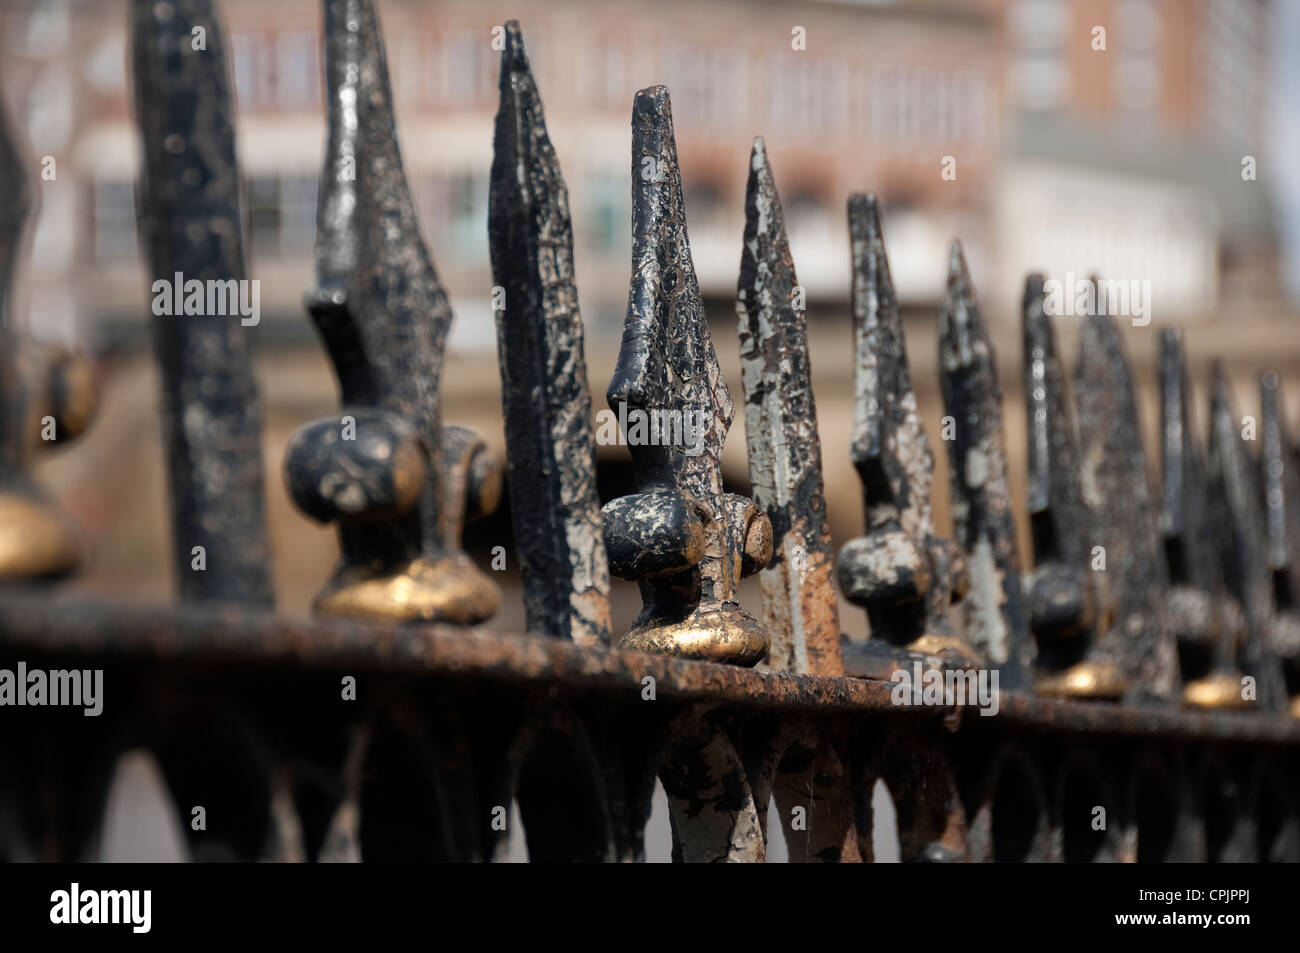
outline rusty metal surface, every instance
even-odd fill
[[[1026,580],[1031,626],[1037,641],[1038,656],[1037,691],[1053,696],[1114,699],[1124,694],[1125,679],[1118,661],[1098,639],[1098,629],[1107,625],[1108,597],[1092,568],[1092,525],[1080,488],[1079,451],[1064,374],[1057,353],[1055,331],[1045,310],[1044,277],[1035,273],[1027,278],[1022,309],[1028,452],[1028,511],[1030,517],[1034,567]]]
[[[1255,680],[1257,706],[1272,711],[1284,706],[1285,688],[1280,663],[1270,650],[1269,641],[1274,622],[1272,580],[1268,560],[1267,535],[1256,466],[1245,447],[1240,428],[1242,424],[1233,407],[1223,366],[1216,360],[1212,372],[1208,473],[1219,540],[1225,584],[1230,594],[1241,604],[1245,617],[1245,633],[1235,647],[1235,663],[1244,674]]]
[[[832,551],[808,351],[806,317],[785,228],[780,199],[762,138],[757,138],[751,151],[746,197],[746,224],[737,293],[737,308],[750,475],[755,503],[765,511],[773,530],[773,560],[759,575],[763,598],[761,619],[773,641],[769,661],[771,668],[821,675],[842,674],[838,605],[832,579]]]
[[[1106,576],[1113,615],[1098,641],[1103,651],[1122,666],[1128,681],[1128,696],[1135,701],[1167,702],[1175,698],[1181,689],[1175,640],[1163,617],[1167,572],[1159,540],[1131,375],[1114,317],[1101,313],[1085,317],[1074,381],[1080,446],[1080,475],[1083,500],[1091,515],[1092,543],[1104,547]]]
[[[1261,440],[1260,469],[1266,517],[1268,563],[1272,574],[1275,613],[1269,648],[1281,660],[1292,715],[1300,717],[1300,463],[1292,443],[1285,415],[1281,380],[1275,371],[1267,370],[1260,375],[1261,414],[1259,423]]]
[[[1166,618],[1178,641],[1180,670],[1184,683],[1183,702],[1203,707],[1243,707],[1241,674],[1236,668],[1233,648],[1240,639],[1244,620],[1239,605],[1228,596],[1224,584],[1204,463],[1191,421],[1191,396],[1181,331],[1170,329],[1162,332],[1160,364],[1162,489],[1160,522],[1170,582],[1166,595]]]
[[[0,599],[0,644],[7,656],[18,651],[151,659],[164,666],[196,662],[213,665],[246,664],[418,674],[517,685],[555,686],[569,692],[620,695],[629,706],[643,705],[644,677],[653,676],[659,701],[675,703],[709,702],[757,711],[875,713],[910,722],[940,725],[953,713],[954,705],[897,707],[890,698],[893,685],[886,681],[754,671],[731,665],[696,662],[620,650],[583,647],[546,637],[443,624],[416,625],[288,616],[234,606],[204,608],[128,606],[67,597],[55,598],[6,591]],[[1015,724],[1039,730],[1157,738],[1161,736],[1286,743],[1300,742],[1300,723],[1284,716],[1234,712],[1189,712],[1176,709],[1102,705],[1044,699],[1004,691],[997,715],[980,718],[973,709],[961,722],[976,725]]]
[[[292,437],[285,458],[286,481],[296,504],[314,520],[337,522],[342,556],[334,575],[317,598],[316,608],[323,613],[473,623],[491,617],[499,604],[500,592],[460,548],[465,516],[493,510],[500,495],[500,467],[474,433],[442,424],[439,390],[445,343],[453,313],[423,238],[401,161],[383,43],[371,0],[326,0],[324,7],[325,64],[329,127],[318,216],[315,283],[306,304],[337,373],[343,404],[340,415],[307,424]]]
[[[960,243],[952,243],[945,299],[939,315],[939,344],[940,382],[946,410],[954,429],[948,448],[955,539],[967,555],[969,589],[962,602],[967,640],[1001,670],[1002,684],[1012,689],[1030,684],[1036,652],[1029,628],[1007,468],[1001,392],[995,355],[983,322]]]
[[[863,487],[867,535],[846,543],[839,552],[838,579],[846,598],[867,608],[872,637],[892,646],[937,656],[958,667],[978,665],[979,657],[952,629],[947,612],[966,585],[964,556],[952,541],[935,535],[930,497],[934,465],[931,449],[921,424],[909,372],[899,312],[883,240],[879,203],[873,194],[850,196],[848,214],[853,256],[852,294],[855,350],[855,423],[851,455]]]
[[[491,181],[489,228],[494,278],[505,297],[496,315],[507,451],[506,468],[516,553],[522,569],[527,629],[590,644],[604,644],[610,640],[609,573],[596,488],[596,452],[590,424],[592,406],[583,347],[583,329],[574,277],[573,244],[567,188],[547,132],[540,99],[517,22],[506,23]]]
[[[165,4],[133,0],[132,21],[135,103],[143,156],[139,193],[139,228],[148,257],[152,299],[168,301],[190,291],[192,282],[247,282],[232,101],[223,30],[211,0],[180,0]],[[251,370],[242,314],[209,314],[208,293],[198,314],[154,310],[153,333],[162,378],[162,420],[171,484],[173,567],[180,596],[187,601],[239,601],[269,606],[273,601],[263,485],[260,404]],[[198,25],[206,29],[206,49],[194,49],[191,30]]]
[[[612,574],[639,583],[645,607],[620,644],[625,647],[692,658],[756,665],[769,652],[767,631],[736,602],[739,579],[766,566],[772,550],[771,526],[765,513],[750,499],[723,490],[720,457],[735,409],[717,362],[691,257],[668,89],[658,86],[642,90],[635,97],[632,120],[633,271],[620,354],[607,394],[610,407],[622,415],[680,414],[680,438],[643,431],[639,441],[629,426],[627,438],[640,491],[608,502],[603,509],[605,534]]]
[[[1300,703],[1295,701],[1300,655],[1300,483],[1275,374],[1261,379],[1260,459],[1252,459],[1218,372],[1205,464],[1192,437],[1186,366],[1176,333],[1161,341],[1161,511],[1152,509],[1130,373],[1113,320],[1087,317],[1075,385],[1081,442],[1038,275],[1027,282],[1023,314],[1033,569],[1023,573],[1015,543],[996,362],[959,244],[953,243],[938,331],[956,540],[937,535],[930,505],[934,460],[919,418],[875,197],[851,198],[856,414],[851,456],[862,481],[868,534],[841,549],[838,582],[872,622],[867,643],[840,643],[805,319],[776,185],[761,139],[752,150],[737,308],[754,500],[726,492],[719,464],[732,417],[692,263],[667,89],[642,89],[633,104],[633,271],[622,350],[607,395],[633,459],[639,489],[596,512],[593,445],[567,195],[517,23],[506,23],[489,220],[513,509],[530,632],[466,627],[492,613],[500,595],[461,550],[461,523],[496,505],[502,472],[473,432],[443,424],[438,389],[451,308],[422,238],[401,164],[380,29],[370,0],[324,0],[329,129],[319,213],[316,284],[306,300],[344,392],[340,416],[309,424],[292,439],[285,468],[294,501],[312,518],[338,524],[344,560],[308,618],[271,613],[256,585],[240,601],[143,607],[8,584],[0,589],[0,663],[102,670],[101,718],[50,718],[45,697],[18,702],[0,735],[0,860],[74,860],[94,856],[118,759],[149,751],[176,806],[205,803],[221,823],[182,832],[193,860],[506,860],[521,835],[531,861],[644,861],[656,779],[670,818],[675,861],[763,862],[779,836],[796,862],[872,860],[878,781],[894,803],[900,858],[908,862],[1300,860]],[[242,278],[233,129],[221,40],[207,1],[133,7],[146,161],[142,222],[156,259]],[[2,507],[37,500],[16,452],[23,400],[78,430],[76,359],[49,354],[46,382],[24,395],[9,372],[14,315],[5,313],[0,349],[0,527],[28,548],[47,537]],[[228,374],[203,397],[227,400],[248,369],[240,338],[203,338],[188,324],[159,349],[166,375],[184,370],[200,340],[218,348],[196,372]],[[29,193],[13,140],[1,135],[0,290],[5,303]],[[180,459],[175,503],[216,533],[231,507],[250,508],[243,488],[210,505],[202,495],[230,485]],[[610,648],[602,531],[614,573],[639,582],[645,608],[618,648]],[[989,666],[1004,676],[991,692],[898,694],[899,670],[977,685]],[[206,592],[222,597],[266,555],[254,544],[241,567],[211,566]],[[762,581],[763,624],[740,607],[738,579],[769,564]],[[195,459],[250,459],[198,430],[183,435]],[[188,59],[190,24],[208,27],[204,65]],[[1260,705],[1242,709],[1244,674],[1259,682]]]

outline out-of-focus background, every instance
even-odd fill
[[[636,89],[661,82],[671,89],[692,246],[722,366],[740,403],[734,300],[743,226],[743,195],[752,136],[763,135],[778,178],[798,275],[807,292],[811,355],[835,545],[861,531],[860,489],[848,458],[852,399],[846,199],[851,191],[878,191],[921,405],[939,463],[935,499],[941,528],[948,526],[946,463],[938,433],[935,320],[951,237],[961,237],[1000,358],[1013,488],[1024,490],[1024,422],[1017,304],[1027,270],[1151,281],[1152,324],[1124,329],[1146,410],[1147,454],[1155,462],[1154,352],[1160,327],[1184,325],[1203,411],[1205,366],[1212,356],[1227,360],[1242,414],[1256,412],[1255,372],[1273,365],[1291,385],[1292,420],[1300,390],[1300,184],[1300,0],[828,0],[824,2],[537,0],[454,2],[379,1],[405,161],[427,239],[456,311],[444,381],[444,415],[503,449],[486,220],[498,63],[491,30],[511,17],[520,20],[571,196],[579,290],[597,410],[614,364],[630,272],[630,107]],[[98,357],[103,390],[99,419],[81,442],[41,463],[41,476],[90,532],[96,556],[72,586],[128,599],[165,600],[171,591],[156,375],[149,346],[148,285],[136,235],[133,185],[140,154],[132,115],[127,8],[123,0],[0,0],[0,84],[30,148],[42,207],[15,303],[35,337],[78,342]],[[261,280],[262,324],[252,331],[265,420],[265,455],[278,604],[304,612],[335,559],[334,534],[294,512],[279,476],[286,440],[300,423],[338,410],[336,384],[300,303],[310,283],[318,177],[324,141],[319,4],[311,0],[223,0],[238,106],[251,276]],[[601,492],[613,495],[632,487],[626,450],[600,447]],[[485,565],[491,546],[511,544],[506,509],[468,532],[468,544]],[[736,416],[724,476],[737,489],[747,488],[743,415]],[[507,570],[499,626],[520,628],[523,620],[517,581]],[[624,628],[641,605],[634,586],[615,583],[615,624]],[[843,629],[857,639],[867,634],[864,613],[844,603]],[[1057,320],[1071,364],[1075,319]],[[53,181],[38,179],[44,156],[57,162]]]
[[[1300,4],[1293,0],[875,0],[871,2],[427,2],[380,0],[407,172],[431,249],[456,311],[445,378],[445,414],[503,448],[486,220],[499,56],[492,48],[492,28],[510,17],[520,20],[570,192],[580,297],[597,409],[614,363],[630,274],[630,106],[636,89],[661,82],[671,89],[695,262],[732,392],[740,397],[734,306],[751,138],[763,135],[777,175],[799,279],[807,290],[812,362],[836,543],[860,531],[862,505],[848,455],[852,392],[845,201],[850,191],[877,190],[887,215],[885,233],[927,426],[943,416],[936,384],[935,316],[951,237],[961,237],[998,348],[1015,482],[1024,478],[1017,302],[1027,270],[1151,281],[1152,324],[1125,334],[1143,388],[1150,389],[1158,327],[1186,324],[1195,372],[1216,354],[1237,374],[1242,414],[1254,408],[1253,371],[1270,363],[1284,373],[1300,360],[1300,184],[1292,159],[1300,145]],[[16,305],[36,337],[78,341],[99,356],[104,389],[100,417],[83,441],[42,464],[50,481],[93,536],[97,556],[75,585],[128,598],[163,599],[171,592],[156,379],[149,347],[148,285],[135,231],[134,185],[140,155],[132,113],[127,5],[119,0],[6,0],[0,20],[0,81],[36,162],[52,155],[57,177],[38,183],[42,207]],[[279,478],[285,440],[299,423],[337,410],[335,381],[300,302],[309,285],[323,126],[319,4],[313,0],[221,1],[237,98],[251,275],[261,280],[262,324],[252,331],[266,422],[265,454],[280,606],[302,611],[332,566],[335,536],[292,510]],[[612,494],[630,485],[625,448],[601,447],[602,487]],[[747,486],[743,414],[736,417],[726,460],[728,482]],[[469,531],[480,553],[510,539],[505,514]],[[616,614],[622,625],[640,608],[634,587],[620,588]],[[940,466],[936,504],[947,523],[943,444],[932,431]],[[516,587],[497,622],[523,624]],[[844,630],[865,635],[863,613],[846,606]],[[1058,321],[1068,355],[1075,323]]]

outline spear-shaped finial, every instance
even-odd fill
[[[1097,634],[1108,625],[1108,599],[1101,574],[1092,571],[1090,516],[1084,504],[1079,478],[1079,452],[1067,396],[1067,385],[1056,350],[1055,332],[1046,311],[1043,275],[1031,274],[1026,281],[1022,313],[1026,407],[1028,422],[1028,511],[1030,516],[1034,567],[1025,580],[1031,628],[1036,638],[1038,653],[1035,691],[1046,696],[1086,699],[1118,699],[1125,693],[1126,679],[1116,656]]]
[[[746,224],[739,277],[737,304],[749,464],[755,502],[766,512],[774,532],[774,554],[771,564],[759,574],[763,598],[762,620],[772,637],[771,667],[813,674],[834,675],[843,674],[837,601],[832,580],[832,556],[821,465],[821,450],[811,380],[803,290],[798,284],[785,229],[781,204],[762,138],[755,138],[751,155],[746,197]]]
[[[611,571],[621,578],[639,580],[645,607],[621,643],[622,648],[747,665],[757,664],[768,651],[768,637],[762,626],[738,606],[737,588],[740,578],[764,567],[772,555],[772,529],[767,517],[752,500],[723,491],[719,457],[733,417],[733,405],[717,363],[688,244],[681,180],[667,88],[658,85],[638,92],[633,107],[633,272],[621,349],[607,397],[627,425],[625,434],[641,491],[606,503],[603,514]]]
[[[983,323],[960,243],[951,244],[946,295],[939,317],[940,380],[946,408],[954,429],[948,448],[955,538],[966,554],[971,586],[963,601],[966,639],[1001,669],[1003,687],[1014,688],[1029,680],[1035,657],[1022,590],[1021,569],[1007,470],[1001,394],[994,351]]]
[[[1191,427],[1191,397],[1181,330],[1169,328],[1162,332],[1160,362],[1162,481],[1160,524],[1170,581],[1166,596],[1166,617],[1178,641],[1184,705],[1201,708],[1244,708],[1252,704],[1243,697],[1241,672],[1236,669],[1232,647],[1239,641],[1244,620],[1239,606],[1224,589],[1204,465]]]
[[[371,0],[324,0],[324,31],[329,130],[318,216],[315,286],[305,301],[337,372],[343,401],[342,414],[305,425],[291,439],[285,461],[286,479],[296,504],[313,519],[338,523],[342,560],[316,602],[318,612],[408,620],[481,621],[495,613],[500,592],[460,548],[463,520],[494,509],[500,494],[500,467],[479,438],[466,429],[441,425],[439,391],[445,339],[453,315],[423,238],[402,166],[382,39]]]
[[[949,608],[965,585],[965,565],[957,545],[935,534],[930,501],[934,457],[921,424],[906,357],[901,321],[884,247],[879,206],[874,194],[851,195],[848,209],[853,261],[852,293],[856,357],[855,374],[856,410],[852,458],[863,485],[867,535],[847,542],[839,555],[838,579],[847,598],[867,608],[872,637],[897,648],[938,657],[950,665],[972,667],[980,664],[979,655],[952,630],[947,618]]]
[[[256,302],[245,264],[235,132],[224,36],[211,0],[133,1],[135,100],[144,158],[139,191],[139,222],[152,277],[154,339],[162,371],[163,421],[172,491],[173,559],[182,598],[268,605],[273,601],[264,501],[260,410],[243,325],[259,320],[242,309],[242,302]],[[201,26],[206,32],[203,48],[195,48],[192,32]]]
[[[1276,710],[1284,706],[1285,688],[1278,659],[1269,651],[1268,640],[1275,621],[1265,521],[1256,469],[1246,449],[1229,392],[1229,383],[1221,361],[1215,360],[1211,370],[1211,406],[1208,468],[1212,511],[1215,515],[1224,581],[1228,591],[1241,605],[1245,616],[1245,636],[1231,648],[1234,662],[1246,676],[1254,679],[1255,703],[1264,710]]]
[[[596,487],[596,453],[591,428],[591,404],[573,264],[573,241],[566,186],[546,128],[542,107],[517,21],[506,24],[491,180],[489,227],[494,278],[504,293],[503,306],[496,311],[513,532],[523,578],[528,629],[593,645],[610,641],[609,575]]]
[[[1127,677],[1130,697],[1135,700],[1170,701],[1180,692],[1176,641],[1163,616],[1167,574],[1159,540],[1129,365],[1114,320],[1100,306],[1084,318],[1075,381],[1084,501],[1090,512],[1094,546],[1102,545],[1114,616],[1101,640],[1111,646]]]

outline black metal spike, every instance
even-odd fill
[[[832,576],[832,554],[821,465],[821,452],[809,362],[806,318],[788,242],[780,200],[762,138],[756,138],[751,153],[746,198],[746,224],[739,276],[737,306],[750,473],[755,502],[766,512],[774,531],[774,554],[771,564],[760,573],[763,601],[762,621],[772,637],[771,667],[821,675],[842,675],[839,614]]]
[[[1211,501],[1218,531],[1224,579],[1228,592],[1241,604],[1245,615],[1245,637],[1232,647],[1233,660],[1244,674],[1254,679],[1255,703],[1266,710],[1276,710],[1284,705],[1285,691],[1280,664],[1267,645],[1275,621],[1267,547],[1267,534],[1256,469],[1247,452],[1231,400],[1227,378],[1220,360],[1212,365],[1211,407],[1208,466]]]
[[[144,158],[139,190],[139,225],[149,259],[154,299],[153,337],[162,371],[164,437],[171,479],[173,560],[182,598],[270,605],[273,601],[264,498],[259,404],[243,324],[258,318],[242,312],[212,313],[210,289],[247,281],[233,112],[223,30],[210,0],[174,0],[168,3],[133,0],[135,101]],[[199,313],[180,313],[171,305],[197,288],[203,297]],[[205,48],[195,48],[191,31],[200,26],[206,31]]]
[[[948,447],[954,534],[967,559],[971,587],[963,599],[966,639],[1001,669],[1003,687],[1014,688],[1029,681],[1035,657],[1023,595],[1020,560],[1007,469],[1001,393],[993,348],[984,326],[960,243],[954,240],[951,247],[945,300],[939,315],[940,381],[946,408],[954,429]]]
[[[1160,523],[1170,581],[1166,596],[1166,618],[1178,641],[1184,705],[1202,708],[1243,708],[1251,705],[1242,695],[1242,677],[1233,660],[1231,648],[1239,639],[1244,620],[1239,605],[1227,595],[1223,582],[1204,464],[1191,425],[1191,395],[1180,329],[1162,331],[1160,363],[1162,480]]]
[[[1034,568],[1026,577],[1030,624],[1036,638],[1038,652],[1035,690],[1042,695],[1091,699],[1120,699],[1127,685],[1121,665],[1098,637],[1098,628],[1106,626],[1108,601],[1103,578],[1091,570],[1090,518],[1083,501],[1079,477],[1079,453],[1067,391],[1067,382],[1057,355],[1054,329],[1045,311],[1044,279],[1037,273],[1027,278],[1022,311],[1028,447],[1028,509],[1031,522]]]
[[[717,363],[691,257],[668,90],[660,85],[638,92],[633,107],[633,271],[619,360],[607,394],[610,404],[629,425],[626,435],[641,491],[612,501],[603,508],[606,541],[613,574],[640,582],[645,607],[620,645],[635,650],[754,665],[768,652],[768,635],[736,602],[739,578],[763,568],[771,557],[771,523],[754,501],[723,491],[719,458],[735,410]],[[644,432],[657,420],[679,420],[678,439]],[[634,429],[636,419],[648,422],[639,436]]]
[[[542,106],[517,21],[506,24],[492,170],[489,227],[494,278],[504,293],[504,306],[496,311],[511,510],[515,543],[523,578],[528,629],[588,644],[606,644],[610,639],[609,574],[596,488],[596,453],[591,428],[591,404],[573,264],[573,238],[565,183],[547,132]]]
[[[844,544],[839,554],[838,579],[847,598],[867,608],[873,638],[895,647],[940,658],[954,667],[972,667],[980,664],[980,656],[953,631],[946,615],[965,585],[965,567],[959,547],[934,533],[930,496],[934,464],[930,445],[921,425],[906,356],[899,311],[884,246],[879,206],[874,195],[851,195],[848,207],[853,259],[853,295],[856,411],[852,458],[863,485],[867,535]]]
[[[1101,639],[1123,667],[1128,681],[1128,698],[1137,701],[1170,701],[1180,693],[1176,641],[1163,616],[1167,574],[1163,552],[1158,542],[1156,510],[1152,500],[1130,370],[1114,319],[1102,312],[1084,317],[1075,381],[1080,446],[1081,486],[1094,530],[1093,545],[1104,546],[1106,571],[1114,614]]]
[[[490,617],[499,605],[500,592],[460,548],[464,518],[493,510],[500,496],[500,467],[476,434],[441,424],[439,390],[445,342],[452,315],[448,300],[423,239],[401,161],[382,38],[371,0],[323,0],[329,130],[318,214],[315,286],[305,301],[334,365],[342,394],[342,414],[306,425],[292,437],[285,459],[286,480],[297,505],[313,519],[337,522],[343,560],[315,602],[317,611],[333,614],[471,623]]]
[[[1260,376],[1261,416],[1259,424],[1261,442],[1260,469],[1265,507],[1268,562],[1272,577],[1275,614],[1268,649],[1283,665],[1291,715],[1300,718],[1300,463],[1295,454],[1283,408],[1281,381],[1276,371],[1267,370]]]

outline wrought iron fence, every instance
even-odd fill
[[[491,185],[490,232],[507,457],[503,467],[473,432],[445,422],[439,384],[452,308],[421,235],[402,166],[379,26],[370,0],[324,0],[329,133],[321,180],[315,282],[305,302],[341,384],[339,415],[304,425],[290,442],[283,473],[303,514],[337,526],[342,559],[307,620],[274,614],[263,500],[258,401],[242,326],[225,302],[246,276],[233,116],[222,32],[210,0],[132,3],[136,107],[143,147],[138,219],[163,312],[152,320],[161,375],[179,606],[144,608],[60,596],[49,580],[76,567],[79,537],[27,474],[35,420],[68,437],[85,426],[90,386],[81,358],[27,348],[6,314],[0,436],[0,646],[14,660],[0,749],[0,857],[68,860],[91,857],[115,759],[134,747],[154,752],[181,812],[202,804],[206,822],[184,826],[196,859],[501,859],[511,801],[518,803],[531,860],[640,861],[655,779],[669,799],[675,860],[763,861],[770,799],[794,861],[872,860],[872,786],[884,780],[895,802],[903,860],[1295,860],[1300,858],[1300,622],[1300,487],[1275,373],[1261,377],[1260,455],[1249,454],[1222,375],[1215,376],[1207,452],[1191,432],[1186,364],[1178,331],[1165,331],[1160,352],[1162,485],[1151,492],[1128,362],[1112,315],[1085,316],[1072,389],[1058,355],[1041,276],[1027,279],[1023,315],[1032,552],[1018,553],[996,362],[959,244],[952,247],[939,350],[955,535],[939,536],[929,505],[935,462],[920,421],[875,197],[849,198],[857,414],[850,453],[863,485],[866,533],[832,553],[804,315],[774,174],[760,138],[752,149],[737,303],[752,498],[726,491],[718,463],[736,408],[720,373],[692,264],[668,89],[643,89],[632,106],[633,270],[622,346],[606,398],[624,412],[638,490],[601,505],[566,190],[518,25],[505,27]],[[462,549],[463,524],[497,507],[506,481],[529,632],[491,629],[501,593]],[[26,162],[8,134],[0,136],[0,295],[8,290],[31,200]],[[99,668],[113,691],[99,718],[42,707],[43,699]],[[611,629],[610,576],[638,581],[645,608],[627,633]],[[865,644],[842,638],[834,584],[871,620]],[[759,574],[761,606],[739,605],[739,579]]]

